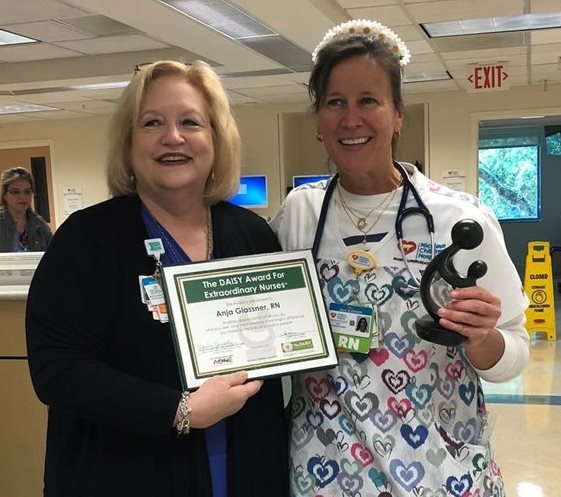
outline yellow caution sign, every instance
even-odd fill
[[[550,243],[545,241],[528,242],[528,251],[526,259],[524,285],[525,291],[530,301],[529,307],[526,312],[527,321],[526,326],[529,334],[537,332],[546,333],[548,340],[555,340],[556,336],[555,313],[552,268],[550,250]]]

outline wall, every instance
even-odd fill
[[[105,183],[104,162],[106,153],[107,139],[108,115],[99,117],[73,120],[61,120],[43,121],[5,125],[0,125],[0,149],[10,148],[44,146],[50,146],[51,152],[53,186],[55,191],[54,197],[55,219],[57,227],[64,220],[62,188],[78,186],[82,187],[84,205],[90,205],[108,198]]]
[[[424,172],[428,171],[426,164],[428,157],[428,148],[425,143],[428,136],[426,132],[425,118],[428,113],[428,109],[425,103],[415,103],[413,104],[407,104],[405,112],[401,136],[397,143],[395,151],[395,157],[397,160],[414,164],[417,161],[422,164]]]
[[[514,87],[509,90],[484,93],[444,92],[427,93],[422,95],[405,95],[406,103],[428,103],[429,158],[430,176],[437,181],[442,179],[444,171],[448,169],[466,169],[467,175],[466,188],[468,192],[475,194],[477,190],[477,141],[479,120],[504,118],[538,114],[545,115],[561,114],[561,85],[550,85],[545,92],[542,86],[522,87]]]
[[[426,104],[426,117],[428,141],[425,153],[430,176],[437,181],[441,180],[444,171],[450,168],[467,170],[466,190],[476,194],[477,184],[477,145],[478,123],[480,119],[504,118],[537,113],[548,114],[561,114],[561,85],[550,85],[546,92],[542,86],[516,87],[503,91],[469,94],[460,91],[426,93],[421,95],[405,94],[406,104]],[[87,119],[12,124],[0,126],[0,148],[8,148],[15,143],[25,147],[51,143],[53,176],[56,193],[55,206],[57,225],[64,219],[62,197],[62,188],[70,186],[82,186],[85,206],[106,199],[104,163],[108,117],[101,116]],[[293,149],[287,152],[281,132],[280,114],[307,113],[308,104],[237,106],[234,111],[243,139],[243,174],[267,174],[269,178],[269,207],[258,212],[264,215],[274,215],[286,191],[286,181],[291,181],[280,167],[286,153],[286,160],[294,161],[303,152]],[[300,137],[310,136],[313,142],[314,127],[309,122],[301,124]],[[304,151],[300,164],[313,162],[305,158],[308,152]],[[411,132],[406,123],[405,133]],[[310,150],[310,158],[316,152]]]

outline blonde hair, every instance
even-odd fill
[[[209,205],[230,197],[238,191],[241,166],[241,142],[239,132],[231,110],[227,95],[218,76],[206,62],[198,61],[191,66],[175,61],[157,61],[140,68],[122,94],[116,111],[112,118],[109,129],[109,148],[106,163],[107,182],[110,194],[114,196],[130,196],[136,194],[136,188],[131,161],[132,133],[138,122],[142,102],[153,81],[162,76],[173,75],[184,76],[186,81],[202,93],[207,105],[213,134],[214,156],[214,164],[205,185],[204,198]]]

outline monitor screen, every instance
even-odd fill
[[[237,193],[230,201],[233,204],[249,208],[264,208],[268,206],[267,185],[267,177],[264,175],[247,175],[241,177],[239,189]]]
[[[330,179],[332,175],[299,175],[297,176],[293,176],[293,187],[295,188],[303,184],[308,183],[324,180]]]

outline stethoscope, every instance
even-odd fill
[[[432,216],[412,182],[405,168],[398,161],[393,161],[393,164],[400,173],[403,179],[402,184],[402,194],[395,222],[395,230],[399,248],[403,259],[404,264],[415,285],[415,289],[420,288],[420,281],[413,272],[407,259],[404,247],[403,228],[403,223],[408,216],[417,215],[421,215],[425,219],[430,238],[431,248],[431,261],[435,254],[434,235],[434,221]],[[312,250],[314,260],[316,260],[324,229],[329,205],[339,179],[339,175],[337,172],[331,179],[327,187],[324,199],[322,205],[314,239]],[[412,194],[418,206],[405,207],[410,193]]]

